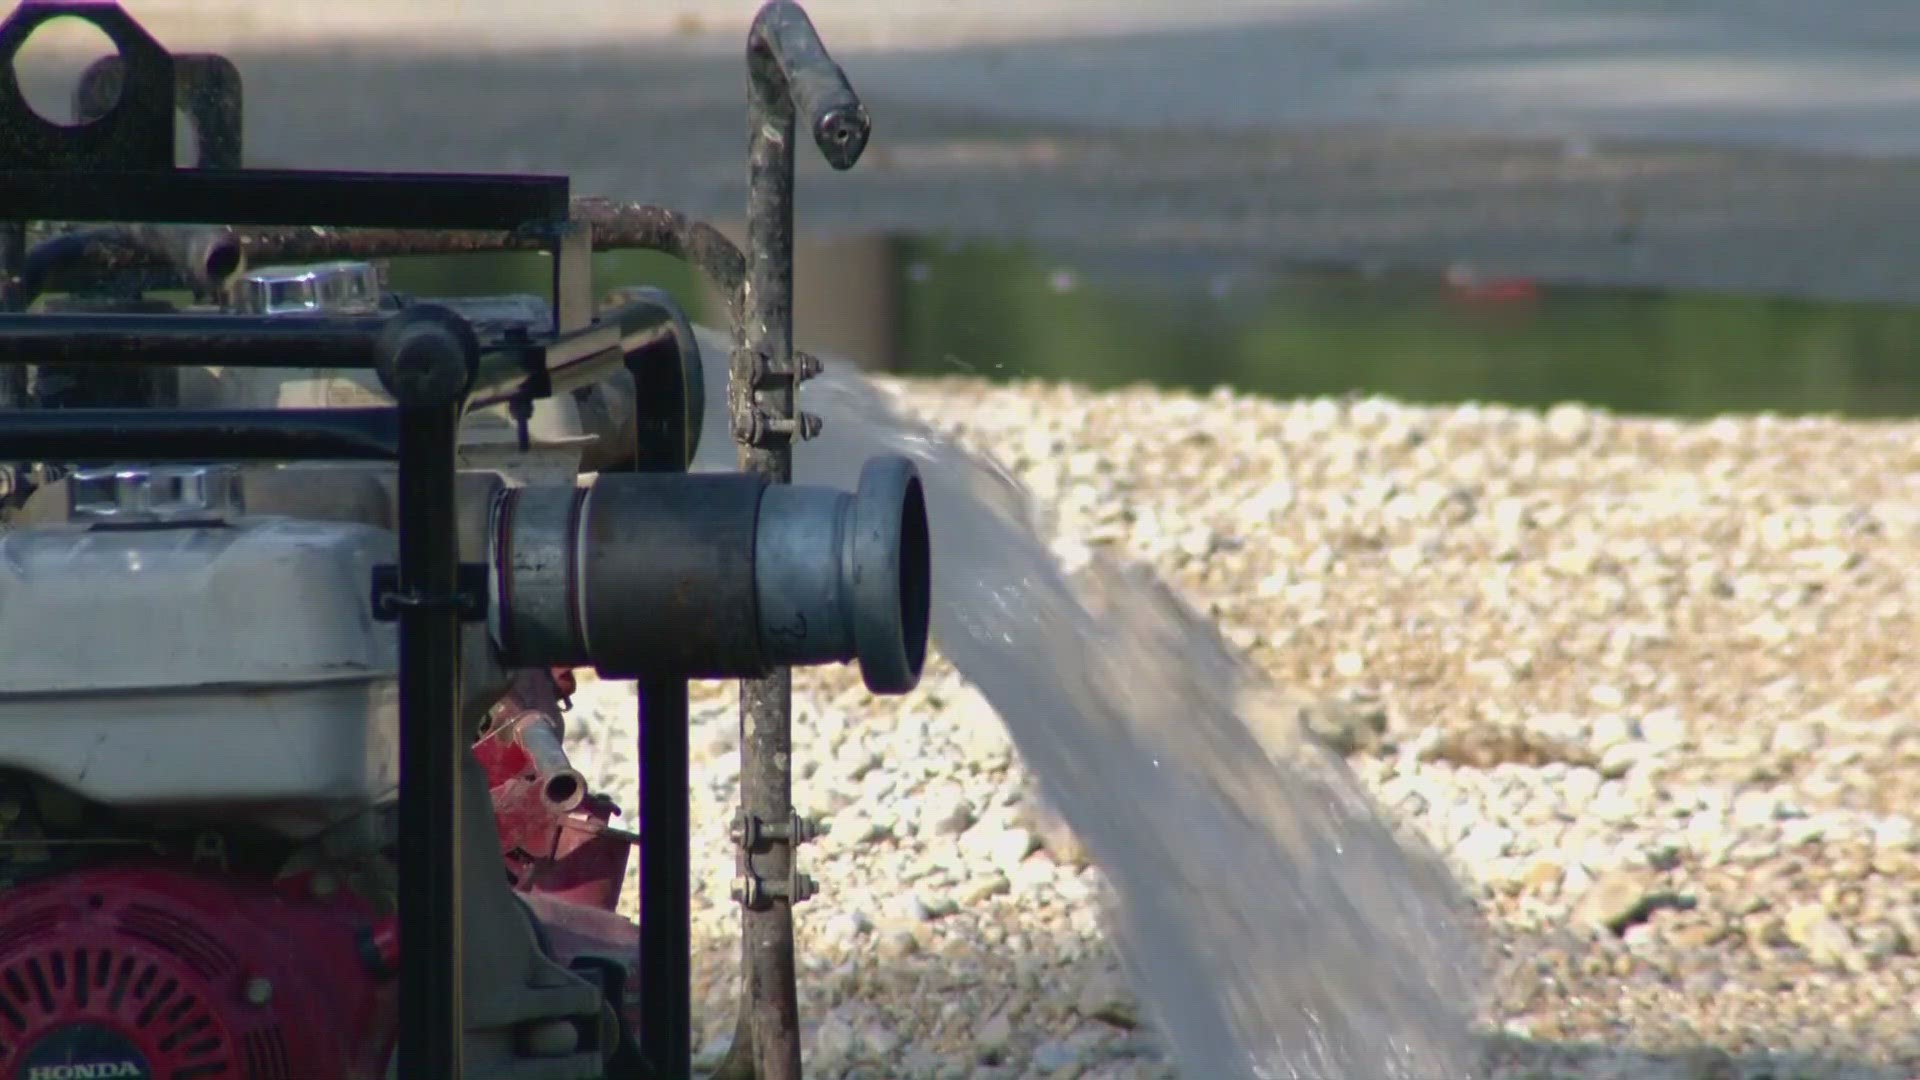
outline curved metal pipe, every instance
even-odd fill
[[[38,241],[27,253],[20,272],[20,307],[32,303],[61,273],[84,270],[107,271],[142,269],[158,262],[173,268],[192,287],[220,289],[245,267],[245,254],[240,237],[228,228],[188,226],[116,225],[61,234]]]
[[[197,287],[222,288],[247,264],[239,238],[229,229],[216,227],[124,225],[134,243],[147,247],[165,257]]]
[[[585,799],[588,789],[584,776],[574,768],[564,750],[557,730],[551,719],[536,709],[524,714],[515,721],[512,736],[532,764],[537,780],[542,801],[551,812],[562,814],[575,810]]]
[[[834,169],[844,171],[857,163],[871,134],[871,119],[840,67],[830,57],[804,9],[788,0],[773,0],[761,8],[749,30],[748,51],[753,105],[770,113],[800,113],[822,154]]]

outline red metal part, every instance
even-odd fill
[[[532,771],[531,759],[516,742],[504,739],[484,738],[473,746],[472,752],[487,774],[489,789],[493,790],[510,781],[530,775]]]
[[[524,673],[492,713],[493,728],[472,748],[487,774],[503,858],[514,887],[538,921],[557,960],[574,968],[586,963],[618,972],[618,1007],[627,1031],[640,1031],[640,987],[635,967],[639,944],[639,927],[616,912],[636,834],[610,826],[621,810],[603,794],[590,794],[571,810],[561,810],[548,795],[548,777],[515,734],[521,724],[548,724],[555,733],[564,731],[560,711],[577,687],[571,670],[558,669],[550,673]],[[391,934],[378,936],[382,942],[392,942]]]
[[[538,782],[515,777],[491,790],[500,835],[502,855],[517,892],[544,894],[610,912],[616,910],[632,848],[638,839],[633,834],[609,826],[609,819],[618,809],[605,798],[591,798],[572,814],[555,815],[543,800]]]
[[[618,968],[623,978],[619,1007],[623,1023],[630,1032],[639,1032],[641,994],[635,968],[639,943],[639,932],[636,924],[610,911],[561,899],[557,895],[534,892],[523,895],[523,899],[542,926],[557,960],[567,965],[577,965],[582,959],[592,959]]]
[[[317,897],[306,878],[268,884],[155,866],[80,869],[8,890],[0,933],[0,1076],[66,1075],[35,1070],[88,1065],[96,1069],[71,1075],[245,1077],[249,1080],[378,1080],[386,1075],[394,1039],[395,982],[382,976],[372,949],[373,908],[345,889]]]
[[[494,726],[472,749],[487,774],[503,857],[517,892],[546,895],[606,912],[615,912],[637,835],[610,825],[621,810],[605,795],[590,794],[571,810],[560,811],[548,797],[548,777],[515,734],[523,725],[547,723],[556,731],[563,730],[558,707],[575,687],[571,671],[524,673],[493,712]]]

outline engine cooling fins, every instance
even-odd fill
[[[9,898],[20,915],[0,926],[0,1077],[66,1077],[106,1080],[311,1080],[318,1075],[359,1075],[339,1049],[292,1038],[286,1020],[348,1005],[301,976],[338,964],[360,913],[286,895],[267,885],[239,887],[182,871],[132,868],[91,871],[23,887]],[[368,1016],[370,1009],[348,1007],[341,1019]]]
[[[92,1077],[123,1076],[150,1080],[292,1080],[282,1053],[280,1069],[269,1071],[242,1070],[231,1039],[204,993],[193,984],[202,980],[179,970],[180,959],[120,945],[74,946],[69,926],[38,947],[11,954],[0,972],[0,1059],[13,1062],[9,1076],[31,1076],[36,1067],[93,1066],[92,1070],[73,1074]]]

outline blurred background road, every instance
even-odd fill
[[[1920,270],[1920,4],[1907,0],[989,0],[809,0],[808,10],[875,116],[875,138],[860,166],[842,176],[803,156],[798,320],[802,340],[877,367],[1208,387],[1221,383],[1278,395],[1369,389],[1415,399],[1581,400],[1631,409],[1807,408],[1876,414],[1920,409],[1920,306]],[[744,36],[753,0],[330,0],[126,0],[169,48],[227,51],[244,70],[250,162],[282,166],[568,172],[577,191],[662,202],[729,224],[744,208]],[[60,98],[85,41],[49,32],[18,65],[27,90]],[[472,263],[403,273],[418,288],[538,287],[537,267],[474,269]],[[605,272],[673,281],[674,268],[626,261]],[[1146,281],[1129,292],[1096,283],[1114,268]]]
[[[1229,259],[1471,265],[1488,274],[1867,299],[1920,296],[1920,169],[1904,156],[1920,152],[1920,5],[1901,0],[1375,0],[978,0],[814,0],[809,10],[876,115],[874,152],[852,175],[803,181],[802,217],[813,229],[991,233],[1059,247],[1173,251]],[[239,0],[132,0],[127,6],[174,48],[219,47],[237,54],[248,79],[252,159],[288,165],[568,170],[581,190],[653,199],[724,217],[742,206],[743,78],[738,49],[753,3],[457,0],[250,3]]]

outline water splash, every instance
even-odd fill
[[[934,542],[934,636],[939,650],[995,707],[1044,796],[1081,839],[1111,886],[1109,933],[1185,1077],[1209,1080],[1447,1080],[1471,1074],[1470,1012],[1478,996],[1478,955],[1470,907],[1437,859],[1396,839],[1343,763],[1298,735],[1285,699],[1236,657],[1211,627],[1144,570],[1099,561],[1070,578],[1054,558],[1028,496],[1006,471],[895,411],[881,392],[846,365],[829,364],[826,374],[805,386],[804,405],[825,419],[825,434],[796,452],[796,481],[852,487],[862,461],[879,453],[905,453],[923,470]],[[723,364],[709,363],[707,433],[725,433]],[[718,437],[704,444],[696,468],[731,468],[731,448]],[[708,357],[726,356],[725,341],[709,336],[701,344]]]

